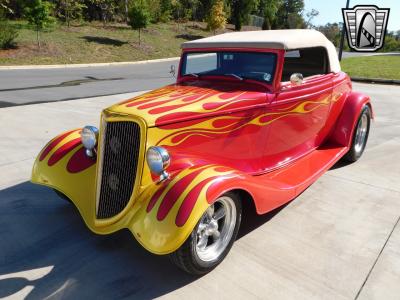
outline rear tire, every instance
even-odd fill
[[[354,162],[358,160],[362,155],[365,149],[369,134],[371,119],[371,111],[369,106],[365,105],[361,111],[360,115],[356,124],[354,131],[352,143],[350,149],[343,159],[348,162]]]
[[[187,273],[195,275],[201,275],[209,272],[222,262],[230,250],[236,238],[240,226],[242,211],[241,201],[236,193],[228,192],[217,199],[207,210],[203,215],[189,237],[179,249],[169,256],[172,262]]]

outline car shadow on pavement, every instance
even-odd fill
[[[42,299],[47,297],[90,298],[120,298],[131,297],[137,299],[150,299],[170,293],[198,279],[179,270],[170,262],[167,256],[153,255],[145,250],[132,236],[128,230],[123,230],[113,234],[104,236],[94,234],[87,228],[75,207],[55,194],[51,189],[25,182],[0,191],[0,297],[15,296],[27,292],[27,299]],[[242,223],[238,238],[242,237],[267,222],[280,211],[283,207],[264,215],[256,215],[253,205],[245,205]]]
[[[86,227],[77,210],[71,204],[60,198],[50,189],[25,182],[0,191],[0,298],[13,295],[31,289],[26,299],[42,299],[49,296],[84,299],[101,298],[117,298],[132,297],[136,299],[148,299],[160,296],[180,288],[197,279],[181,271],[171,264],[168,257],[152,255],[140,246],[126,229],[108,236],[101,236],[93,233]]]
[[[241,225],[238,233],[237,240],[243,237],[269,221],[274,217],[290,203],[290,202],[275,209],[265,214],[260,215],[256,212],[254,204],[250,202],[244,202],[242,209],[243,209],[242,216]]]

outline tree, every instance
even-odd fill
[[[10,7],[9,8],[10,2],[9,0],[0,0],[0,14],[1,14],[5,13],[3,12],[12,13],[12,11]]]
[[[231,17],[233,22],[235,26],[235,31],[240,31],[242,27],[242,25],[246,22],[248,22],[250,14],[254,9],[256,6],[257,2],[254,0],[232,0],[232,13]]]
[[[98,7],[101,11],[102,19],[104,28],[106,25],[108,20],[110,20],[114,15],[116,5],[116,1],[114,0],[90,0],[90,2]]]
[[[170,0],[147,0],[149,12],[151,16],[151,21],[155,23],[160,22],[167,22],[171,19],[172,9],[172,1]]]
[[[277,12],[275,20],[272,27],[274,29],[282,29],[301,28],[305,28],[305,23],[303,18],[302,13],[304,9],[304,0],[283,0],[282,3]]]
[[[272,25],[276,18],[276,15],[278,10],[282,4],[282,0],[260,0],[259,7],[259,14],[263,16],[264,17],[264,21],[262,27],[263,30],[268,30],[272,29]]]
[[[70,23],[71,19],[78,19],[82,18],[82,13],[83,9],[87,8],[85,4],[84,4],[82,0],[59,0],[58,3],[58,16],[64,19],[67,24],[68,27],[70,27]]]
[[[125,21],[128,22],[129,18],[129,0],[125,0]]]
[[[317,16],[319,15],[319,11],[315,9],[312,9],[312,10],[306,13],[307,21],[306,20],[305,24],[307,28],[314,28],[313,24],[312,23],[312,19]]]
[[[148,26],[150,19],[150,15],[145,5],[141,3],[141,4],[133,4],[129,10],[129,20],[128,24],[135,30],[138,30],[139,36],[139,46],[141,43],[141,29],[145,28]]]
[[[195,17],[200,21],[205,20],[208,15],[211,9],[213,2],[212,0],[199,0],[198,5],[196,8],[196,12]]]
[[[217,0],[213,5],[211,9],[210,13],[207,19],[207,25],[208,29],[213,31],[215,35],[216,30],[225,28],[225,26],[227,22],[224,10],[224,4],[223,0]]]
[[[317,30],[321,32],[337,47],[339,46],[341,33],[341,28],[339,24],[337,23],[327,23],[327,24],[320,26],[316,27],[316,31]]]
[[[40,31],[50,26],[55,22],[55,18],[51,16],[51,14],[54,8],[53,4],[49,2],[40,0],[32,0],[29,4],[25,9],[25,16],[29,23],[34,26],[37,34],[37,42],[39,49],[41,45],[40,42]]]

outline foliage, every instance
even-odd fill
[[[149,5],[148,5],[150,16],[151,14],[151,21],[154,23],[163,22],[163,23],[167,22],[171,19],[172,13],[172,1],[170,0],[148,0]]]
[[[10,1],[8,0],[0,0],[0,14],[2,14],[4,12],[11,13],[13,12],[9,5],[10,5]]]
[[[0,49],[6,49],[11,48],[15,46],[15,40],[18,36],[18,32],[5,20],[0,19]]]
[[[216,30],[225,28],[225,26],[227,22],[224,10],[224,5],[223,0],[217,0],[213,5],[210,12],[209,16],[207,19],[207,25],[208,29],[213,31],[215,35]]]
[[[166,22],[170,20],[172,11],[172,5],[171,0],[160,0],[160,7],[159,20],[162,22]]]
[[[29,4],[25,9],[25,16],[29,23],[34,26],[37,34],[37,43],[40,48],[40,31],[51,26],[55,22],[55,18],[51,15],[54,8],[53,4],[49,2],[40,0],[32,0]]]
[[[340,39],[341,33],[341,26],[337,23],[328,23],[325,25],[319,26],[315,28],[317,30],[321,32],[337,47],[339,46]]]
[[[232,0],[232,11],[231,18],[235,26],[235,30],[240,31],[244,23],[248,22],[249,17],[250,13],[254,10],[257,5],[258,4],[256,0]]]
[[[312,10],[306,13],[307,20],[305,22],[306,27],[309,28],[314,28],[313,24],[312,23],[312,19],[317,16],[319,15],[319,11],[315,9],[312,9]]]
[[[57,13],[58,17],[64,19],[68,26],[69,28],[70,24],[70,21],[76,19],[81,19],[83,10],[86,6],[83,2],[82,0],[59,0],[57,8]]]
[[[386,34],[384,43],[383,50],[385,52],[391,52],[400,51],[400,33],[398,30],[397,33],[393,32],[390,32]]]
[[[260,0],[258,13],[262,16],[264,17],[264,22],[262,28],[264,30],[270,30],[272,27],[272,25],[276,18],[276,14],[278,10],[282,4],[282,0]]]
[[[172,3],[172,15],[175,21],[179,23],[183,23],[188,21],[191,17],[191,9],[187,7],[186,2],[178,0],[172,0],[171,5]]]
[[[139,34],[139,46],[141,42],[141,29],[145,28],[148,26],[150,19],[150,15],[146,6],[146,5],[142,4],[135,4],[130,7],[129,12],[129,19],[128,23],[134,30],[138,30]]]
[[[284,29],[301,28],[305,28],[306,26],[305,22],[303,18],[302,14],[304,7],[304,0],[283,0],[281,5],[277,11],[277,15],[272,26],[273,29]]]
[[[117,5],[116,0],[89,0],[90,2],[101,10],[101,14],[104,27],[105,25],[106,27],[107,22],[111,20],[114,16],[115,14],[115,10]]]

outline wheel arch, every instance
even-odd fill
[[[241,187],[241,183],[245,175],[233,169],[222,166],[213,165],[191,167],[180,171],[169,180],[158,186],[153,186],[151,191],[144,192],[139,200],[142,204],[142,206],[129,222],[128,228],[143,247],[155,254],[168,254],[177,250],[185,241],[189,236],[208,207],[215,202],[216,199],[228,192],[234,192],[238,194],[242,202],[249,202],[255,205],[253,195],[246,189]]]
[[[366,104],[370,108],[371,114],[371,118],[374,119],[374,113],[370,98],[370,97],[364,94],[357,92],[351,92],[347,97],[344,104],[341,112],[338,118],[334,128],[329,138],[329,141],[339,145],[349,147],[351,144],[354,132],[354,128],[362,109]]]

